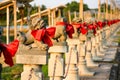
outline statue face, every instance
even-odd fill
[[[44,20],[43,20],[40,18],[35,18],[32,20],[32,24],[35,30],[36,30],[40,29],[45,28],[45,24]]]

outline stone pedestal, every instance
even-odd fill
[[[107,51],[105,49],[109,48],[106,46],[107,37],[106,36],[106,30],[107,29],[103,28],[102,35],[102,41],[101,45],[102,47],[100,48],[104,49],[100,51]]]
[[[63,45],[64,46],[60,45],[56,45],[51,47],[50,47],[48,51],[50,54],[50,58],[48,64],[48,75],[50,78],[50,80],[62,80],[63,78],[64,72],[65,68],[64,70],[64,65],[63,54],[67,52],[67,46]]]
[[[105,49],[103,47],[103,41],[104,39],[102,33],[103,35],[103,30],[100,30],[99,36],[99,40],[100,52],[105,52]]]
[[[109,38],[110,29],[109,28],[111,27],[106,26],[106,39]]]
[[[92,55],[92,59],[95,61],[102,61],[104,59],[97,56],[95,47],[96,47],[95,37],[92,37],[91,39],[92,43],[92,47],[91,51]]]
[[[90,39],[86,41],[86,55],[85,60],[86,58],[87,67],[98,67],[100,65],[93,62],[95,61],[93,61],[91,51],[92,47],[92,43]]]
[[[100,50],[100,41],[99,36],[99,32],[98,32],[95,38],[96,40],[96,52],[97,56],[104,56],[106,54],[101,53]]]
[[[43,66],[33,65],[24,64],[23,69],[24,70],[21,74],[21,80],[42,80],[43,78],[42,69],[41,71],[42,67]]]
[[[77,52],[78,54],[77,47],[78,43],[79,45],[79,39],[68,39],[67,41],[69,49],[68,48],[68,53],[65,54],[65,56],[66,62],[65,60],[66,64],[65,75],[65,79],[63,80],[72,80],[70,79],[75,80],[80,80],[78,73],[78,69],[76,65],[77,65],[78,61],[78,56]]]
[[[85,45],[82,41],[80,44],[80,48],[79,49],[80,53],[78,53],[79,55],[79,64],[78,62],[79,74],[81,76],[94,76],[95,72],[90,72],[87,67],[85,57],[86,52],[85,49]]]
[[[19,64],[23,64],[23,71],[21,75],[21,80],[42,80],[43,79],[42,76],[43,74],[41,70],[42,65],[45,65],[47,62],[47,51],[42,51],[37,48],[33,48],[29,50],[23,49],[21,48],[20,47],[16,56],[16,63]]]

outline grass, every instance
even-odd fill
[[[4,67],[2,70],[2,79],[5,80],[20,80],[20,75],[23,70],[23,66],[19,64],[17,64],[12,67]]]
[[[48,79],[48,65],[44,65],[42,68],[42,71],[45,79],[44,80],[46,80],[47,77]]]
[[[2,79],[5,80],[20,80],[20,79],[21,75],[20,77],[21,73],[22,71],[23,73],[23,65],[21,64],[16,64],[12,67],[4,67],[2,70]],[[42,67],[42,71],[44,76],[44,80],[48,79],[48,67],[49,66],[45,65]]]

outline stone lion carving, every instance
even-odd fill
[[[46,26],[44,21],[41,19],[35,18],[32,20],[28,19],[28,21],[29,29],[27,33],[26,33],[19,31],[18,33],[18,37],[17,38],[20,42],[22,47],[27,48],[25,49],[29,49],[37,47],[41,49],[42,50],[44,50],[48,48],[47,44],[45,44],[41,41],[37,41],[31,34],[32,29],[33,30],[35,30],[44,29],[42,28],[46,29],[46,27],[44,26]],[[64,24],[58,24],[54,26],[55,28],[55,34],[53,38],[51,38],[51,40],[54,46],[55,45],[66,45],[67,34],[66,33],[66,25]],[[65,18],[58,18],[57,17],[56,22],[66,22]]]
[[[78,18],[74,18],[72,22],[73,28],[74,26],[74,31],[75,31],[73,35],[74,38],[78,38],[82,41],[85,41],[86,39],[86,34],[82,34],[82,33],[80,29],[81,29],[81,24],[83,24],[82,21],[82,19]]]
[[[34,38],[31,34],[32,29],[33,30],[37,30],[41,29],[44,25],[45,24],[42,19],[38,19],[36,18],[32,20],[28,19],[28,22],[29,30],[25,33],[21,31],[18,31],[17,35],[17,39],[20,41],[21,47],[23,47],[25,49],[38,48],[40,48],[42,50],[46,50],[48,46],[41,41],[38,41],[35,39]],[[33,23],[34,23],[34,24],[33,25]]]
[[[54,45],[59,44],[66,44],[67,35],[66,32],[66,24],[65,26],[64,21],[66,23],[67,22],[66,18],[59,17],[57,18],[56,19],[56,25],[54,26],[56,29],[54,37],[53,36],[52,41]],[[62,22],[64,23],[61,23]]]
[[[80,34],[80,32],[79,27],[82,22],[82,20],[78,18],[74,18],[72,21],[72,24],[74,28],[74,33],[73,36],[72,34],[73,38],[78,38]]]

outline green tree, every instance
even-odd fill
[[[64,8],[63,13],[64,11],[64,15],[67,19],[68,17],[68,10],[70,10],[71,14],[71,16],[72,20],[74,16],[73,13],[73,12],[77,11],[75,12],[79,12],[79,3],[75,1],[70,2],[72,3],[68,3],[66,4],[66,8]],[[84,11],[89,10],[90,10],[87,4],[83,4],[83,9]]]
[[[104,4],[101,4],[101,12],[105,12],[106,10],[106,3],[102,3]],[[110,4],[108,4],[108,12],[110,12]]]
[[[46,9],[47,9],[45,5],[41,5],[41,11],[45,10]]]
[[[70,10],[72,12],[76,11],[79,12],[79,3],[75,1],[70,2],[72,3],[67,3],[66,6],[67,6],[64,11],[66,12],[66,11]],[[89,8],[87,4],[84,4],[83,7],[84,7],[84,11],[89,10]]]

